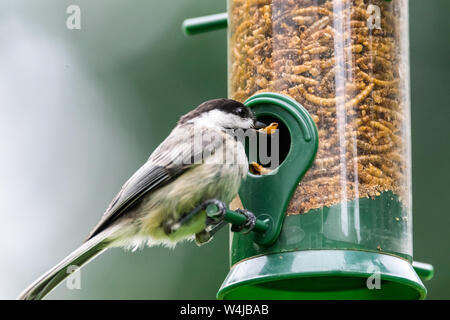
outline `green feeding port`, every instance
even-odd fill
[[[377,7],[335,0],[283,2],[228,0],[228,13],[187,21],[184,26],[185,32],[190,34],[228,27],[228,92],[231,99],[245,102],[261,122],[278,122],[278,165],[259,163],[272,170],[261,175],[250,173],[242,185],[239,194],[243,207],[256,215],[268,228],[263,232],[231,233],[231,270],[217,294],[218,299],[424,299],[427,293],[422,281],[430,279],[435,271],[431,265],[413,261],[412,241],[411,148],[409,92],[408,11],[407,0],[378,2]],[[271,149],[275,142],[268,138],[266,149]],[[380,14],[380,19],[368,19],[374,14]],[[253,161],[259,162],[263,160],[259,155]]]

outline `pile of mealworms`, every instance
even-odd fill
[[[392,191],[401,198],[408,193],[408,145],[408,99],[405,81],[401,81],[400,76],[408,67],[401,57],[406,53],[401,45],[400,19],[397,13],[399,2],[378,0],[230,0],[229,71],[229,88],[231,98],[242,101],[257,93],[269,91],[289,95],[303,105],[313,117],[319,132],[319,149],[316,160],[299,185],[288,208],[288,214],[304,213],[314,209],[364,197],[374,198],[386,191]],[[381,13],[378,27],[368,26],[369,13],[367,9],[370,4],[378,5]]]

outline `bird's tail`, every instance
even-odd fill
[[[108,237],[111,233],[106,230],[90,239],[55,266],[38,279],[22,292],[18,298],[22,300],[38,300],[43,298],[53,289],[67,277],[69,276],[72,268],[77,268],[82,266],[94,258],[103,251],[107,249],[109,242]]]

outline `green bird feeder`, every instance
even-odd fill
[[[384,1],[297,0],[293,1],[263,0],[228,0],[228,13],[186,20],[183,25],[185,32],[191,34],[228,27],[228,97],[245,103],[261,122],[278,122],[277,166],[262,174],[250,173],[242,185],[239,194],[243,207],[253,213],[269,227],[263,232],[231,233],[231,269],[217,295],[218,299],[424,299],[427,291],[421,280],[429,280],[434,273],[431,265],[413,262],[412,232],[409,75],[408,0]],[[269,150],[274,142],[268,138]]]

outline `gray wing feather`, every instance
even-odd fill
[[[125,214],[128,208],[145,194],[155,190],[173,181],[180,175],[194,166],[199,164],[198,159],[202,159],[202,154],[212,155],[217,148],[224,143],[224,138],[223,134],[215,134],[213,139],[204,139],[201,143],[202,148],[195,148],[192,140],[194,127],[188,127],[186,128],[175,128],[162,144],[154,151],[148,160],[123,186],[121,190],[115,197],[110,204],[99,222],[89,235],[86,241],[100,233]]]

